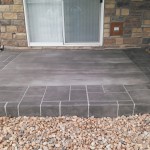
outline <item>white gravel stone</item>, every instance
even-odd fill
[[[87,118],[79,118],[75,116],[71,117],[45,117],[47,118],[39,117],[20,117],[16,118],[0,117],[0,150],[61,150],[150,150],[150,114],[146,114],[142,115],[138,115],[126,117],[124,116],[112,119],[110,118],[93,118],[95,117]]]

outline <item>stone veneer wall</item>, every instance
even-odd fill
[[[105,7],[104,28],[104,47],[121,47],[119,48],[126,47],[137,47],[146,46],[150,44],[150,0],[105,0]],[[25,27],[23,4],[22,0],[0,0],[0,42],[6,46],[23,47],[27,47],[27,39]],[[121,36],[110,36],[110,23],[112,22],[123,22],[123,35]]]
[[[0,0],[0,40],[1,38],[0,42],[6,46],[22,47],[26,47],[27,45],[27,40],[25,27],[24,12],[23,5],[23,1],[21,0]]]
[[[105,0],[105,10],[104,29],[104,47],[138,47],[145,46],[150,44],[150,0]],[[123,22],[123,35],[121,36],[110,36],[110,23],[112,22]]]

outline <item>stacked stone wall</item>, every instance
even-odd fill
[[[146,46],[150,44],[150,0],[105,0],[105,12],[104,17],[105,15],[104,22],[104,47],[139,47]],[[117,36],[110,36],[110,26],[112,22],[123,22],[123,35]]]
[[[139,47],[146,46],[150,45],[150,0],[105,0],[104,24],[104,42],[103,46],[107,48],[108,47],[116,48],[133,47]],[[25,25],[25,18],[23,4],[23,0],[0,0],[0,40],[1,44],[5,45],[6,46],[23,47],[27,47],[27,37]],[[110,36],[110,27],[112,22],[122,22],[123,24],[123,35],[117,36]]]
[[[25,25],[25,19],[24,14],[23,1],[21,0],[0,0],[0,40],[1,44],[5,45],[6,46],[22,47],[26,47],[27,45],[27,39]]]

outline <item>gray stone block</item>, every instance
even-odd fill
[[[150,89],[146,90],[143,90],[129,91],[129,93],[136,104],[137,103],[143,103],[147,104],[145,103],[150,104]]]
[[[104,86],[104,91],[107,92],[126,92],[125,87],[124,89],[123,85],[104,85],[103,88]]]
[[[44,101],[65,101],[69,100],[69,93],[70,87],[68,86],[48,86],[47,89],[44,99]]]
[[[18,106],[19,102],[9,102],[6,107],[7,116],[10,117],[18,117]]]
[[[118,101],[119,107],[118,116],[123,116],[121,115],[128,116],[133,115],[134,109],[134,105],[132,101]]]
[[[127,93],[112,93],[112,95],[115,101],[116,100],[120,101],[127,100],[131,100],[131,99]]]
[[[87,91],[90,92],[102,92],[103,93],[104,92],[102,86],[103,85],[88,85],[87,87]]]
[[[18,92],[4,91],[0,91],[0,102],[14,102],[12,101],[16,102],[20,101],[23,95],[23,92]]]
[[[64,116],[73,116],[84,117],[88,117],[88,103],[86,102],[76,101],[76,102],[74,101],[72,102],[62,102],[61,105],[61,115]]]
[[[117,108],[118,110],[117,106],[118,107],[116,102],[90,102],[89,111],[89,117],[93,116],[96,117],[117,117]]]
[[[113,101],[114,99],[112,93],[88,93],[89,99],[91,101],[97,101],[101,102],[108,101]]]
[[[6,103],[0,103],[0,116],[6,116],[5,110],[4,107]]]
[[[148,104],[144,103],[146,104],[142,103],[139,103],[135,105],[135,111],[134,109],[135,114],[143,114],[150,113],[150,103]]]
[[[45,86],[33,86],[29,87],[29,88],[26,93],[25,96],[43,96],[46,88]]]
[[[70,101],[87,101],[87,95],[86,90],[71,90],[70,99]]]
[[[85,85],[71,85],[71,90],[86,90],[86,89]]]
[[[150,44],[150,38],[143,38],[142,40],[142,44]]]
[[[116,2],[116,6],[119,7],[124,7],[122,8],[127,7],[127,9],[130,5],[130,0],[126,0],[122,1],[123,0],[117,0]]]
[[[127,90],[128,91],[134,91],[139,90],[150,89],[150,85],[146,84],[141,84],[137,85],[125,85],[125,87]]]
[[[21,102],[19,108],[19,115],[22,116],[40,116],[40,103],[39,102],[35,103],[36,102],[32,103],[34,102]]]
[[[46,116],[53,117],[58,117],[60,115],[59,112],[60,114],[59,110],[59,106],[60,102],[43,102],[41,106],[41,116],[44,117],[48,117]]]

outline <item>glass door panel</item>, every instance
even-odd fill
[[[100,9],[100,1],[98,0],[64,0],[64,21],[65,43],[99,43],[100,39],[99,40],[100,19],[99,21]]]
[[[62,15],[62,0],[26,0],[27,16],[28,20],[28,24],[29,32],[30,42],[37,43],[62,43],[63,41],[63,31],[62,26],[63,22]]]

